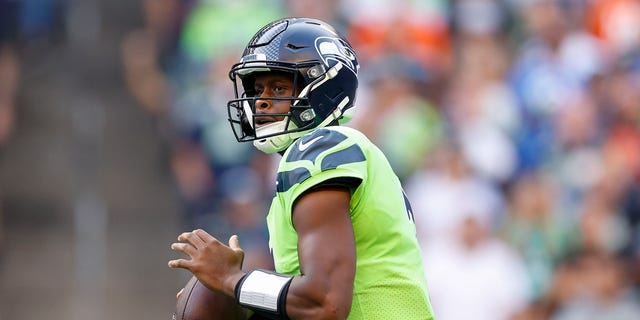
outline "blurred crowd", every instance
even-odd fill
[[[431,299],[438,319],[513,319],[640,319],[640,89],[640,0],[262,0],[141,0],[145,23],[122,39],[120,48],[124,79],[136,103],[147,112],[164,140],[177,192],[183,202],[183,229],[204,228],[223,240],[237,233],[247,254],[245,268],[270,267],[265,217],[273,193],[276,156],[264,155],[249,144],[237,143],[228,123],[226,103],[233,95],[227,71],[238,60],[247,41],[263,24],[288,15],[319,18],[336,26],[352,42],[360,61],[360,86],[355,117],[348,125],[360,129],[385,152],[402,181],[413,206]],[[18,60],[13,43],[17,1],[0,0],[0,146],[10,136]],[[46,17],[42,6],[31,6],[31,29],[35,34]]]
[[[126,80],[136,101],[156,120],[158,130],[166,139],[176,185],[184,204],[185,228],[201,227],[223,239],[237,232],[247,252],[247,267],[269,267],[264,219],[272,193],[275,158],[256,152],[250,144],[237,144],[228,125],[225,104],[232,94],[226,72],[239,58],[245,43],[260,26],[283,16],[317,17],[335,25],[353,44],[361,62],[360,87],[355,117],[349,125],[364,131],[386,154],[402,180],[412,203],[425,260],[425,271],[433,304],[439,319],[640,319],[640,146],[640,2],[635,0],[440,0],[408,1],[375,0],[207,1],[145,0],[146,25],[130,33],[121,45]]]
[[[9,2],[0,1],[0,156],[2,153],[3,147],[9,139],[13,130],[15,115],[15,101],[19,72],[19,67],[18,58],[15,45],[17,34],[17,24],[15,15],[17,6]],[[4,236],[2,219],[2,209],[0,205],[0,251],[4,245]],[[0,196],[0,204],[2,204],[2,200]]]
[[[17,103],[21,80],[23,60],[21,56],[25,47],[30,46],[38,47],[39,43],[45,41],[54,41],[60,32],[62,25],[61,21],[65,7],[64,1],[18,0],[0,0],[0,159],[4,156],[5,148],[12,140],[17,124]],[[0,260],[4,257],[5,245],[5,236],[3,196],[4,190],[0,189]]]

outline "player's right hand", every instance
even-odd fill
[[[211,290],[222,292],[230,296],[234,295],[235,284],[244,274],[241,269],[244,256],[244,252],[240,246],[238,238],[235,234],[229,240],[229,246],[225,245],[203,230],[198,229],[191,232],[182,233],[178,238],[178,242],[172,244],[170,249],[182,252],[191,258],[189,259],[176,259],[168,262],[168,266],[172,268],[183,268],[189,270],[203,285]]]

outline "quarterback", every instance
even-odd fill
[[[231,237],[228,247],[201,229],[183,233],[171,247],[188,255],[190,259],[177,259],[169,262],[170,267],[188,269],[207,287],[235,298],[239,305],[250,310],[254,319],[433,319],[411,207],[399,181],[382,152],[359,131],[340,125],[348,121],[353,110],[358,84],[358,60],[351,46],[333,27],[322,21],[304,18],[288,18],[272,22],[260,29],[247,45],[240,61],[231,68],[230,75],[237,96],[227,104],[229,120],[238,142],[252,141],[255,147],[266,153],[280,153],[282,157],[278,168],[275,192],[266,221],[269,229],[269,241],[276,271],[257,269],[245,273],[242,269],[243,252],[236,236]]]

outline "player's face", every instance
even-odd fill
[[[274,114],[274,116],[264,116],[256,117],[255,121],[257,127],[273,122],[284,120],[283,114],[289,112],[292,100],[288,99],[279,100],[283,98],[290,98],[297,93],[293,91],[298,89],[294,85],[293,76],[291,73],[281,72],[269,72],[256,75],[254,87],[256,98],[256,107],[255,111],[257,115]],[[279,99],[271,99],[273,98],[281,98]]]

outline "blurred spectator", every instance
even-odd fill
[[[491,233],[493,214],[485,208],[472,207],[462,211],[455,219],[450,233],[423,243],[425,273],[432,303],[438,318],[444,320],[471,319],[504,320],[508,319],[526,306],[529,300],[528,291],[528,281],[524,267],[524,262],[515,250]],[[474,202],[474,198],[464,198],[464,202]]]
[[[449,13],[446,1],[439,0],[433,1],[423,1],[411,0],[405,1],[381,0],[343,0],[341,8],[348,22],[347,37],[358,53],[359,60],[363,66],[374,63],[389,55],[398,55],[417,62],[424,68],[430,71],[433,79],[440,79],[445,76],[451,66],[450,47],[450,37],[447,17]],[[440,83],[436,80],[434,84]]]
[[[565,101],[560,108],[549,121],[554,129],[554,137],[549,146],[548,159],[544,164],[548,172],[554,176],[555,183],[559,185],[559,191],[556,197],[556,204],[565,217],[577,222],[579,207],[589,189],[593,188],[605,173],[605,164],[603,160],[600,145],[604,131],[601,127],[594,98],[588,91],[579,91]]]
[[[419,64],[397,55],[391,55],[361,71],[362,87],[357,103],[360,107],[361,112],[356,111],[354,121],[350,125],[358,128],[377,144],[387,155],[392,166],[401,180],[407,179],[421,165],[444,134],[441,117],[434,104],[420,93],[430,85],[430,75]]]
[[[631,287],[628,281],[628,270],[623,261],[613,256],[590,253],[582,253],[562,270],[558,274],[551,293],[555,308],[553,310],[550,319],[557,320],[602,319],[615,319],[628,320],[640,318],[640,309],[638,293]]]
[[[621,175],[624,170],[631,179],[640,177],[640,127],[639,123],[640,111],[640,69],[635,69],[629,61],[621,60],[602,76],[603,96],[601,100],[601,112],[606,120],[607,130],[604,135],[603,148],[604,153],[612,162],[616,167]]]
[[[640,2],[633,0],[594,0],[587,15],[587,23],[586,27],[594,34],[605,41],[614,55],[619,56],[636,49],[640,46]]]
[[[487,223],[489,232],[493,232],[496,225],[502,218],[504,208],[503,197],[497,188],[472,173],[464,157],[456,146],[445,140],[436,149],[423,167],[414,174],[406,183],[405,189],[411,202],[415,218],[419,241],[424,245],[428,245],[432,240],[445,237],[456,229],[458,221],[469,211],[479,211],[483,213]]]
[[[602,49],[598,41],[583,29],[572,29],[573,22],[566,19],[565,11],[559,0],[542,0],[540,1],[524,1],[518,8],[518,14],[523,20],[525,37],[519,46],[516,59],[511,70],[511,85],[521,107],[523,127],[516,139],[520,161],[520,168],[524,170],[543,166],[545,162],[550,161],[550,148],[553,144],[555,131],[552,120],[568,99],[576,95],[602,67]]]
[[[273,261],[268,244],[265,240],[269,237],[265,221],[265,213],[269,211],[268,204],[263,196],[265,191],[263,177],[260,176],[258,166],[263,165],[257,162],[269,162],[269,156],[265,154],[261,159],[257,160],[248,168],[239,167],[228,171],[221,178],[221,184],[227,186],[223,200],[222,211],[224,218],[222,222],[226,224],[226,231],[219,227],[216,236],[222,239],[228,239],[232,234],[237,234],[243,246],[245,257],[243,268],[247,270],[258,268],[268,268],[273,269]],[[269,186],[266,190],[273,190]]]
[[[460,146],[470,165],[476,173],[496,184],[505,184],[514,174],[518,166],[516,150],[513,139],[521,127],[520,116],[515,97],[506,83],[506,74],[510,58],[505,46],[501,43],[499,34],[470,35],[464,34],[457,43],[458,53],[455,68],[443,102],[443,108],[452,132]],[[482,144],[476,143],[483,140]]]
[[[526,268],[530,283],[529,291],[533,302],[540,299],[545,295],[554,276],[553,274],[557,264],[577,250],[579,245],[579,231],[574,221],[556,212],[557,194],[557,188],[543,172],[532,172],[517,178],[507,193],[507,214],[500,228],[501,237],[521,254],[526,264]]]
[[[15,121],[15,111],[16,97],[19,80],[19,74],[18,41],[20,26],[19,22],[20,10],[19,2],[8,0],[0,0],[0,147],[8,142],[12,133]]]
[[[458,0],[456,1],[451,1],[451,26],[458,42],[460,38],[475,37],[490,37],[505,33],[510,17],[509,7],[501,0]]]
[[[617,177],[610,175],[604,175],[603,177],[594,188],[590,189],[583,199],[579,214],[580,219],[581,241],[582,249],[605,255],[620,255],[628,246],[631,240],[630,226],[625,219],[620,210],[620,205],[624,190],[624,185]]]
[[[122,53],[125,79],[131,93],[141,107],[153,115],[160,117],[168,108],[172,92],[169,81],[164,75],[171,73],[179,63],[179,41],[184,22],[193,5],[194,1],[163,0],[143,0],[142,7],[145,26],[130,32],[124,39],[122,45]]]
[[[327,0],[323,1],[309,0],[284,0],[285,6],[288,15],[292,17],[305,17],[319,19],[328,22],[340,32],[345,33],[347,27],[348,21],[344,13],[340,8],[341,0]]]
[[[19,81],[19,76],[20,62],[17,51],[17,44],[19,29],[19,22],[18,20],[20,9],[18,2],[7,0],[0,0],[0,157],[4,148],[3,148],[9,141],[16,122],[15,109],[16,98]],[[0,256],[4,248],[4,233],[3,229],[4,225],[3,221],[4,217],[3,213],[2,190],[0,190]]]
[[[624,214],[625,220],[628,224],[631,231],[629,246],[625,251],[625,256],[627,256],[629,260],[629,267],[631,270],[630,279],[635,287],[635,288],[640,290],[640,181],[637,180],[625,193],[622,200],[622,210]]]

